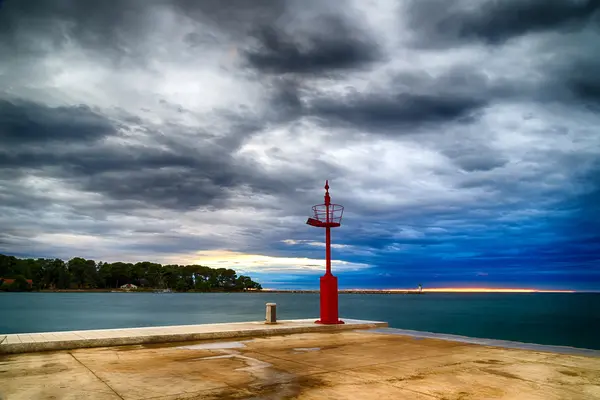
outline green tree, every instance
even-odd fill
[[[156,288],[164,288],[164,284],[163,279],[164,269],[162,265],[156,263],[146,262],[142,262],[144,263],[139,263],[144,272],[144,278],[146,281],[148,286]]]
[[[109,287],[119,287],[123,285],[131,282],[131,272],[133,268],[133,264],[129,263],[117,262],[111,264],[111,283],[115,285]]]
[[[237,276],[236,271],[232,269],[220,268],[216,269],[199,265],[163,265],[146,261],[134,264],[121,262],[110,263],[90,261],[80,257],[73,258],[66,263],[60,259],[46,259],[42,258],[34,259],[20,259],[15,257],[0,254],[0,278],[15,279],[20,276],[24,279],[32,279],[34,289],[67,289],[72,287],[81,288],[114,288],[127,283],[157,288],[173,288],[180,291],[196,290],[201,291],[241,291],[249,289],[261,289],[261,285],[245,275]],[[12,286],[0,282],[1,290],[12,290]],[[19,288],[25,288],[19,278]]]
[[[4,277],[6,278],[10,277],[14,277],[18,272],[17,264],[18,260],[16,257],[12,256],[0,255],[0,277]]]
[[[252,282],[251,278],[247,276],[241,275],[236,279],[235,284],[235,288],[238,290],[246,290],[253,287],[254,282]]]
[[[116,286],[112,281],[112,264],[109,263],[99,262],[98,267],[98,274],[101,287],[106,288],[112,288]]]
[[[44,279],[43,281],[45,266],[45,259],[34,259],[30,267],[30,271],[31,275],[27,276],[33,281],[33,289],[36,290],[43,289],[45,284]]]
[[[86,283],[86,260],[80,257],[76,257],[68,261],[67,266],[69,273],[70,273],[77,288],[82,288]]]
[[[65,267],[58,269],[58,275],[56,287],[59,289],[70,289],[71,287],[72,277],[70,273]]]
[[[14,291],[28,291],[31,289],[25,277],[21,275],[19,275],[14,279],[16,280],[12,283],[11,288]]]

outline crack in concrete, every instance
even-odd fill
[[[112,391],[116,396],[122,400],[125,400],[121,395],[106,382],[102,379],[93,371],[81,361],[77,358],[70,352],[68,352],[69,355],[81,365],[91,373],[95,377]]]

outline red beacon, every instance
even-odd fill
[[[324,276],[320,277],[320,319],[315,323],[326,324],[343,324],[344,322],[339,319],[338,310],[338,285],[337,278],[331,272],[331,228],[340,227],[344,209],[344,207],[338,204],[332,204],[330,198],[328,181],[326,181],[324,203],[312,207],[313,212],[313,216],[308,218],[307,224],[316,227],[325,228],[326,232],[326,272]]]

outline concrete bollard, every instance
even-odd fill
[[[276,303],[267,303],[266,306],[266,324],[275,324],[277,323],[276,318]]]

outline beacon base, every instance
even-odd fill
[[[344,322],[339,319],[338,312],[338,285],[337,278],[331,274],[326,274],[320,278],[320,319],[316,321],[316,323],[323,324],[343,324]]]

